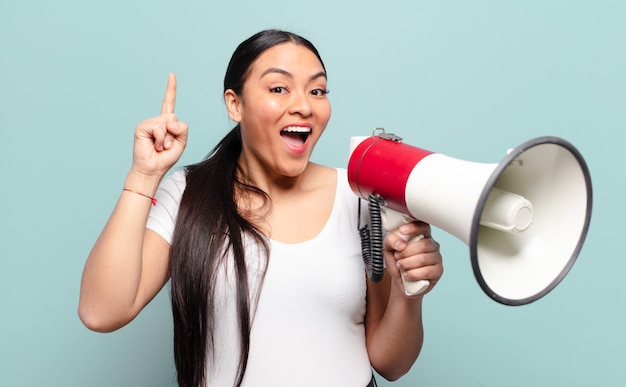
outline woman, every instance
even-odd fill
[[[357,199],[348,186],[345,170],[325,167],[308,161],[331,116],[326,71],[316,48],[304,38],[284,31],[268,30],[256,34],[239,45],[229,63],[224,82],[224,97],[228,115],[238,124],[203,161],[161,180],[181,155],[187,140],[187,126],[175,116],[176,79],[170,74],[160,116],[139,123],[135,129],[134,160],[117,205],[88,258],[82,280],[79,315],[86,327],[106,333],[128,324],[171,278],[175,359],[180,386],[360,386],[373,385],[372,367],[386,379],[397,379],[408,371],[417,357],[422,344],[421,306],[423,295],[408,297],[403,292],[401,273],[410,279],[429,279],[432,287],[443,273],[439,245],[430,236],[430,226],[419,222],[403,225],[398,231],[406,236],[425,235],[422,240],[408,244],[391,232],[385,239],[386,274],[380,283],[369,282],[364,274],[357,228]]]

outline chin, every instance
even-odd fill
[[[287,177],[297,177],[303,174],[306,170],[309,164],[308,158],[305,163],[298,165],[292,165],[287,168],[283,169],[283,174]]]

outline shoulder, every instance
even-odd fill
[[[161,196],[165,195],[175,200],[176,203],[178,203],[185,189],[186,185],[186,172],[183,170],[178,170],[165,177],[159,186],[157,194],[157,199]]]
[[[351,190],[348,178],[347,170],[344,168],[334,168],[336,176],[337,186],[337,192],[343,196],[347,196],[352,199],[356,197],[354,193]]]
[[[157,199],[157,205],[151,208],[149,218],[147,224],[147,228],[153,230],[171,244],[180,201],[186,186],[186,174],[184,170],[180,170],[172,173],[163,180],[160,185],[155,196]]]
[[[166,177],[163,182],[162,185],[168,184],[169,185],[182,186],[184,189],[184,187],[186,183],[186,174],[185,170],[176,170]]]
[[[339,168],[329,167],[313,163],[310,163],[310,172],[314,182],[316,182],[315,185],[329,187],[336,187],[336,193],[342,196],[347,196],[354,198],[355,196],[351,191],[348,179],[347,170],[344,168]]]

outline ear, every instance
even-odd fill
[[[230,119],[238,123],[241,121],[241,115],[240,111],[241,103],[240,97],[231,89],[227,89],[224,93],[224,97],[225,103]]]

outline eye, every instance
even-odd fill
[[[329,90],[325,89],[315,89],[311,91],[311,94],[315,96],[319,96],[321,97],[326,96],[329,92]]]
[[[276,87],[271,87],[270,90],[271,93],[275,93],[282,94],[287,92],[288,91],[286,87],[280,86],[274,86]]]

